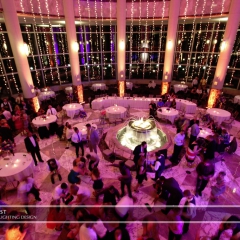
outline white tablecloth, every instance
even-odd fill
[[[126,114],[126,111],[127,109],[121,106],[113,106],[106,108],[106,117],[110,119],[114,119],[125,118]]]
[[[72,87],[67,87],[66,86],[65,91],[67,94],[71,94],[73,91]]]
[[[204,127],[200,127],[200,132],[198,136],[196,137],[199,138],[200,137],[205,139],[206,137],[210,135],[214,135],[214,134],[211,129]],[[188,132],[189,138],[191,133],[191,128],[189,128]]]
[[[190,101],[185,100],[181,99],[176,99],[176,109],[179,110],[185,111],[185,113],[186,113],[190,114],[188,113],[194,114],[196,112],[197,106],[196,104]]]
[[[25,153],[15,153],[14,157],[12,154],[9,155],[9,160],[4,160],[4,158],[8,158],[8,157],[1,158],[0,161],[0,180],[5,182],[22,181],[24,178],[29,176],[33,174],[34,164],[32,158],[29,154]]]
[[[230,119],[231,115],[231,113],[225,110],[216,108],[213,108],[209,109],[205,112],[211,115],[210,116],[214,119],[214,121],[219,123],[217,124],[221,124],[224,121]]]
[[[176,109],[170,108],[170,109],[166,107],[162,107],[160,112],[158,109],[157,114],[158,118],[163,118],[170,121],[172,123],[174,123],[175,118],[177,117],[179,113]],[[170,110],[167,110],[168,109]]]
[[[116,104],[119,106],[127,107],[129,106],[132,108],[145,109],[149,109],[149,105],[152,99],[156,104],[158,100],[159,99],[153,98],[139,98],[141,97],[135,98],[130,98],[126,97],[122,98],[118,97],[109,97],[107,98],[99,98],[92,101],[92,109],[102,109],[104,106],[104,108],[115,105]]]
[[[127,89],[131,89],[131,91],[133,87],[133,83],[131,82],[126,82],[126,87]]]
[[[240,95],[236,95],[234,98],[234,103],[236,103],[240,104]]]
[[[42,101],[50,99],[51,97],[54,98],[55,96],[55,92],[51,91],[46,91],[48,92],[43,92],[39,93],[38,97],[40,101]]]
[[[53,122],[56,122],[57,118],[55,115],[49,115],[51,116],[43,115],[46,116],[46,119],[43,119],[43,116],[39,116],[33,119],[32,122],[36,127],[38,127],[47,126],[47,128],[49,124]]]
[[[179,91],[184,91],[188,86],[184,84],[175,84],[174,87],[174,92],[177,93]]]
[[[63,106],[63,108],[66,112],[68,117],[73,118],[75,114],[78,114],[79,112],[79,110],[83,110],[83,106],[81,104],[75,103],[71,103],[73,104],[67,104]]]
[[[98,89],[102,90],[106,90],[106,84],[104,83],[97,83],[92,85],[92,89],[93,91],[97,91]]]
[[[82,138],[85,139],[87,138],[87,129],[86,124],[88,124],[88,123],[92,125],[95,129],[97,129],[97,125],[94,123],[90,121],[91,122],[87,121],[89,122],[79,123],[73,126],[73,128],[76,127],[78,128],[82,135]]]

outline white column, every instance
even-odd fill
[[[14,0],[1,0],[2,5],[3,9],[3,14],[11,46],[18,74],[20,80],[23,93],[24,97],[29,99],[34,97],[35,95],[33,83],[31,74],[28,62],[26,52],[25,54],[24,44],[20,27]]]
[[[125,56],[126,36],[126,0],[117,0],[117,80],[121,81],[126,79],[125,74]]]
[[[175,47],[178,23],[180,6],[180,0],[172,0],[170,1],[169,14],[168,25],[167,40],[166,44],[165,53],[164,64],[163,77],[162,81],[166,82],[170,82],[172,77],[173,66],[174,56]]]
[[[217,89],[219,90],[223,88],[225,78],[227,71],[227,67],[229,63],[232,51],[236,36],[237,31],[239,26],[240,18],[240,4],[239,0],[232,0],[229,13],[223,40],[221,44],[221,50],[217,65],[213,82],[212,87],[212,88]]]
[[[81,84],[81,79],[79,61],[78,50],[79,52],[79,44],[77,41],[76,33],[75,18],[74,8],[73,4],[73,0],[63,0],[63,5],[65,17],[66,28],[68,45],[69,53],[71,68],[72,82],[74,86],[82,85]]]

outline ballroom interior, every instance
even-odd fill
[[[117,159],[126,161],[128,167],[132,170],[134,164],[132,152],[135,146],[130,140],[131,134],[122,133],[124,128],[129,124],[129,118],[140,122],[140,126],[149,116],[149,105],[151,101],[158,102],[159,98],[171,90],[176,94],[176,109],[167,108],[157,112],[154,122],[159,139],[149,137],[149,162],[153,161],[154,153],[158,150],[167,149],[168,157],[174,152],[175,123],[176,118],[184,114],[186,119],[200,118],[201,137],[213,134],[206,126],[202,116],[207,114],[231,135],[231,140],[236,139],[238,147],[240,143],[240,86],[240,9],[239,0],[105,0],[0,0],[0,98],[15,98],[20,94],[33,105],[34,111],[38,112],[40,108],[47,109],[49,105],[62,107],[64,112],[63,122],[78,127],[84,136],[85,126],[88,122],[98,130],[100,141],[97,148],[100,160],[99,167],[104,185],[113,185],[120,190],[120,184],[117,178],[120,174],[116,167]],[[69,172],[72,168],[72,162],[76,158],[73,145],[66,149],[66,142],[59,139],[56,134],[38,141],[43,162],[34,167],[24,144],[25,135],[14,133],[15,148],[14,153],[28,158],[24,162],[32,170],[27,174],[32,176],[40,191],[41,202],[36,202],[33,197],[29,197],[30,205],[34,206],[34,216],[38,216],[39,222],[29,223],[28,228],[28,239],[62,240],[67,238],[61,237],[61,232],[46,227],[48,207],[51,201],[53,189],[62,182],[67,182]],[[190,231],[182,236],[182,240],[211,239],[216,233],[224,216],[234,214],[240,217],[238,208],[240,201],[240,147],[233,153],[214,154],[215,173],[226,171],[226,191],[214,204],[210,199],[212,182],[207,186],[201,197],[196,198],[197,212],[198,216],[196,222],[191,224]],[[154,202],[155,192],[153,186],[154,171],[147,172],[147,180],[137,193],[133,192],[136,207],[131,214],[126,227],[131,240],[146,239],[141,237],[143,231],[142,220],[150,214],[155,216],[159,224],[159,235],[155,239],[168,239],[168,218],[160,211],[165,202],[160,200],[152,213],[148,211],[145,204]],[[2,150],[0,158],[0,182],[1,198],[9,207],[22,205],[16,189],[22,177],[8,178],[4,169],[11,175],[10,167],[17,167],[11,159],[9,165],[5,161],[6,155]],[[194,193],[197,175],[196,169],[197,161],[189,168],[184,155],[179,164],[175,166],[170,164],[163,173],[166,178],[175,177],[183,191],[187,189]],[[52,184],[46,162],[50,157],[59,160],[62,179]],[[206,97],[199,99],[192,97],[193,79],[197,77],[199,82],[205,78]],[[32,130],[37,133],[42,124],[38,121],[49,121],[40,117],[31,119]],[[93,180],[87,175],[81,177],[83,186],[91,188]],[[132,187],[137,184],[136,171],[131,171],[133,178]],[[5,239],[6,224],[0,232],[0,240]],[[71,211],[66,213],[68,220],[72,220]],[[115,163],[108,158],[112,153],[115,157]],[[86,116],[82,117],[78,110],[84,110]],[[86,144],[84,153],[90,153]],[[108,225],[108,231],[113,231],[113,227]],[[101,118],[104,110],[107,117]],[[92,194],[90,204],[94,203]],[[83,240],[77,235],[75,239]],[[185,141],[186,148],[189,139]]]

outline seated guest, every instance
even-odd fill
[[[225,148],[227,148],[229,146],[230,142],[230,136],[228,132],[227,132],[225,128],[224,130],[223,128],[222,133],[219,138],[220,142],[220,146],[219,150],[220,152],[224,152]]]
[[[200,85],[196,91],[196,92],[198,95],[199,98],[202,94],[202,89]]]
[[[160,108],[164,106],[164,104],[161,98],[160,98],[157,104],[157,107]]]
[[[191,94],[190,95],[192,99],[196,99],[198,97],[197,88],[195,87],[191,90]]]
[[[149,105],[149,115],[153,117],[157,114],[156,113],[157,107],[153,100],[152,100],[150,104]]]
[[[171,107],[174,108],[176,108],[176,98],[174,97],[171,103]]]
[[[40,107],[37,113],[37,116],[40,116],[46,113],[45,112],[42,108],[43,107]]]
[[[13,111],[11,103],[6,99],[8,98],[4,98],[3,101],[2,105],[1,103],[1,108],[3,108],[7,110],[8,111],[12,112]]]
[[[165,102],[164,107],[166,107],[170,108],[172,103],[171,103],[170,99],[169,99]]]
[[[45,114],[50,115],[55,115],[56,117],[57,113],[57,112],[55,108],[53,108],[50,104],[48,107],[47,113]]]

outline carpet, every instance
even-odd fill
[[[88,117],[87,121],[98,119],[99,119],[99,113],[97,113],[93,112],[90,116],[91,117]]]

